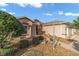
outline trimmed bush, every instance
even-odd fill
[[[21,40],[18,45],[18,48],[21,49],[29,47],[29,45],[30,45],[28,40]]]
[[[44,39],[44,37],[42,36],[37,37],[33,38],[32,43],[36,45],[40,44]]]

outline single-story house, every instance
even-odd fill
[[[26,35],[27,37],[31,37],[36,35],[40,35],[42,30],[42,25],[40,21],[36,20],[33,21],[26,17],[21,17],[18,19],[21,24],[22,24],[26,31]]]
[[[77,29],[73,29],[70,24],[69,22],[59,21],[55,21],[57,20],[51,22],[45,23],[43,25],[43,32],[44,30],[46,34],[49,34],[53,36],[53,35],[57,36],[57,37],[68,38],[73,35],[76,30]]]
[[[24,27],[27,33],[25,34],[29,37],[33,37],[31,36],[39,35],[43,34],[43,33],[52,35],[53,36],[54,35],[58,37],[67,38],[68,38],[73,35],[76,30],[77,29],[74,29],[71,27],[69,22],[59,21],[54,21],[46,23],[43,23],[38,20],[33,20],[35,21],[28,19],[30,18],[24,17],[20,17],[19,20],[20,22]]]

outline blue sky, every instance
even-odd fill
[[[71,22],[72,21],[77,17],[79,16],[79,4],[74,3],[70,4],[72,3],[41,3],[43,4],[39,3],[34,4],[32,3],[28,3],[30,4],[24,3],[2,3],[4,4],[0,4],[0,10],[2,10],[8,12],[13,15],[17,17],[18,19],[18,17],[25,16],[33,20],[33,19],[37,19],[43,22],[47,22],[55,20],[67,21]]]

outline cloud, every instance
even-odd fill
[[[40,3],[14,3],[22,7],[27,7],[25,6],[29,5],[36,8],[41,8],[42,6],[42,4]],[[0,3],[0,6],[5,7],[3,6],[8,6],[10,4],[8,3],[9,4],[5,3]]]
[[[79,16],[79,13],[64,13],[65,16]]]
[[[52,16],[54,14],[48,13],[43,14],[47,16]]]
[[[5,11],[12,15],[15,15],[15,12],[11,12],[6,10],[5,8],[1,8],[2,11]]]
[[[58,11],[59,16],[60,15],[63,15],[65,13],[62,11]]]
[[[8,11],[4,8],[1,8],[2,11]]]
[[[59,16],[60,15],[69,16],[79,16],[79,13],[74,13],[70,12],[58,11]]]
[[[42,4],[40,3],[15,3],[22,7],[27,7],[25,6],[29,5],[36,8],[41,8],[42,6]]]
[[[15,3],[18,5],[22,7],[25,7],[29,4],[23,3]]]
[[[41,8],[42,6],[42,4],[40,3],[31,3],[30,5],[36,8]]]
[[[1,0],[0,2],[0,6],[7,6],[8,4],[6,3],[13,3],[17,4],[22,7],[26,7],[28,5],[32,6],[36,8],[41,8],[42,7],[42,3],[41,5],[40,0],[32,1],[34,0],[18,0],[20,1],[16,0]]]
[[[0,3],[0,6],[5,7],[3,6],[8,6],[8,4],[6,3]]]
[[[15,15],[15,12],[8,12],[9,14],[14,15]]]

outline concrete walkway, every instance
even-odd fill
[[[75,53],[79,54],[79,50],[78,52],[75,48],[74,50],[72,43],[71,44],[67,44],[62,42],[59,42],[63,48],[68,49],[75,52]]]

